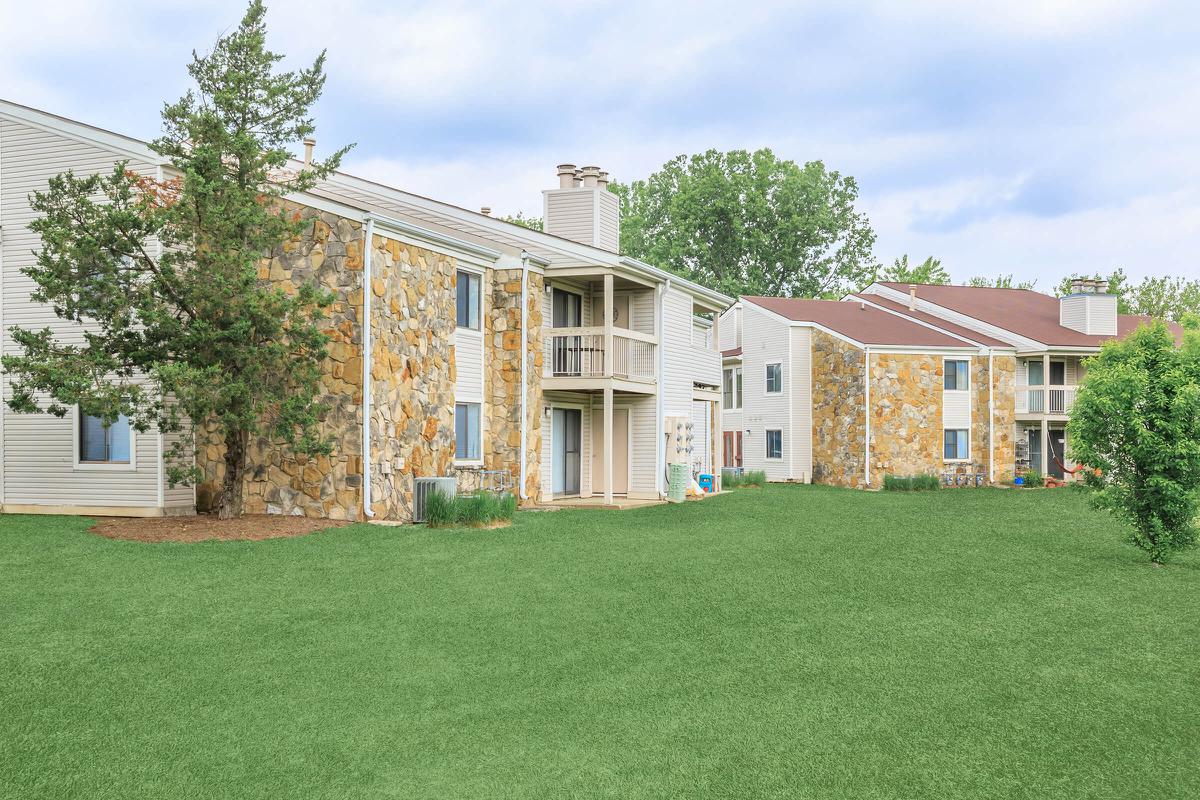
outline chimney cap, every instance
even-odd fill
[[[600,169],[598,166],[590,165],[581,168],[580,172],[584,187],[589,188],[597,188]]]
[[[576,169],[575,164],[565,163],[559,164],[556,168],[556,173],[559,179],[559,189],[573,188],[575,184]]]
[[[488,206],[482,206],[479,212],[485,216],[490,216],[492,209]]]

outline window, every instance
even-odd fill
[[[481,455],[480,403],[458,403],[455,407],[456,460],[463,461],[480,461]]]
[[[80,413],[79,418],[79,446],[78,461],[82,464],[130,464],[131,438],[129,422],[127,417],[121,415],[113,424],[105,426],[101,418]]]
[[[782,458],[782,430],[766,430],[766,458],[771,459],[778,459]]]
[[[1028,379],[1028,385],[1033,386],[1041,386],[1044,382],[1044,366],[1041,360],[1035,361],[1027,361]]]
[[[965,429],[946,429],[944,433],[944,460],[949,461],[965,460],[969,459],[969,432]]]
[[[723,370],[723,401],[725,409],[740,409],[742,405],[742,367],[734,367]]]
[[[459,269],[457,273],[456,286],[456,322],[458,327],[478,330],[480,326],[480,275]]]
[[[1066,363],[1063,361],[1050,361],[1050,375],[1049,384],[1055,386],[1061,386],[1065,385],[1065,371]]]
[[[554,287],[552,297],[552,327],[560,328],[582,327],[582,297],[578,294],[560,289]]]
[[[766,393],[780,393],[782,390],[782,371],[780,363],[766,364]]]
[[[951,391],[964,391],[969,389],[969,360],[945,360],[944,365],[944,390]]]

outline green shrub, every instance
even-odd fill
[[[728,489],[750,487],[761,487],[767,483],[765,471],[756,471],[744,472],[739,474],[731,473],[724,475],[722,479],[722,489]]]
[[[454,527],[482,527],[496,521],[509,521],[514,517],[517,506],[517,498],[511,493],[498,494],[489,491],[478,492],[459,495],[451,499],[439,492],[431,492],[426,501],[426,524],[431,528]]]
[[[887,474],[884,477],[883,489],[887,491],[917,491],[936,490],[941,488],[941,482],[937,474],[923,474],[912,476],[899,476]]]
[[[1044,479],[1039,470],[1030,470],[1023,476],[1025,481],[1024,486],[1028,488],[1038,488],[1044,486]]]

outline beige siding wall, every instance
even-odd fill
[[[479,402],[483,401],[484,363],[483,332],[460,328],[456,328],[454,335],[455,368],[456,372],[455,391],[455,402]],[[484,292],[485,297],[490,293]]]
[[[663,394],[664,416],[690,417],[693,384],[692,343],[692,297],[675,289],[669,289],[663,295],[664,313],[662,341],[659,346],[664,348],[663,359],[664,363],[663,374],[660,378],[660,390]]]
[[[23,122],[0,118],[0,225],[3,229],[3,242],[0,246],[0,284],[3,296],[0,339],[4,354],[19,352],[7,330],[13,326],[35,329],[50,327],[62,342],[81,344],[85,327],[58,319],[47,306],[32,303],[28,297],[35,284],[19,271],[32,263],[40,241],[27,227],[34,215],[28,200],[29,193],[47,188],[49,178],[70,169],[81,176],[109,171],[125,155]],[[3,502],[12,505],[74,505],[94,507],[155,507],[159,505],[160,481],[158,433],[135,434],[136,469],[83,469],[74,467],[74,430],[71,418],[14,414],[4,407],[0,421],[0,434],[3,438]],[[129,167],[145,174],[154,174],[152,163],[133,161]],[[1,378],[5,400],[11,396],[8,378]]]

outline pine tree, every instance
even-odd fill
[[[39,217],[30,226],[43,241],[34,265],[24,271],[37,284],[31,299],[51,305],[61,319],[88,324],[82,344],[58,339],[50,330],[11,329],[23,353],[2,358],[13,380],[10,407],[19,412],[48,412],[62,417],[74,406],[111,424],[124,414],[135,429],[180,434],[166,455],[170,484],[197,481],[194,429],[223,438],[225,467],[218,511],[222,519],[240,515],[247,448],[252,435],[267,434],[303,454],[328,453],[331,444],[319,437],[321,369],[328,343],[321,324],[334,297],[312,284],[289,293],[258,278],[258,264],[300,233],[303,223],[285,206],[284,197],[310,188],[337,167],[347,148],[302,169],[288,169],[290,146],[315,131],[309,113],[324,86],[324,52],[306,70],[275,72],[281,56],[266,49],[265,7],[253,0],[237,29],[220,39],[208,56],[194,55],[188,69],[196,88],[163,109],[163,135],[150,145],[166,162],[163,180],[135,174],[122,161],[111,173],[81,177],[67,171],[31,198]]]

